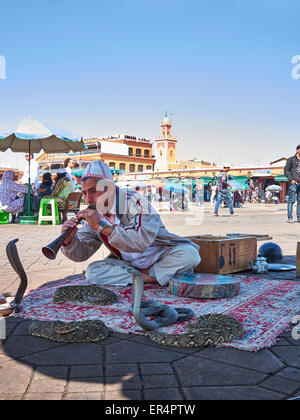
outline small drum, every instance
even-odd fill
[[[199,273],[192,274],[186,274],[176,275],[169,281],[169,292],[179,297],[204,299],[214,299],[231,298],[237,296],[240,291],[240,280],[229,275],[223,275]]]

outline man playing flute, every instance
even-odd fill
[[[86,278],[90,284],[124,286],[132,283],[132,276],[126,269],[131,266],[142,272],[143,283],[157,283],[162,286],[166,286],[171,278],[176,274],[189,273],[200,263],[199,246],[187,239],[168,232],[161,220],[160,216],[149,202],[136,192],[120,188],[115,185],[109,168],[103,161],[94,161],[89,163],[82,177],[82,191],[86,202],[89,206],[94,205],[97,209],[86,209],[79,212],[76,217],[71,218],[62,225],[62,231],[75,228],[79,218],[84,219],[82,228],[74,230],[65,241],[61,249],[64,255],[75,262],[87,261],[104,243],[112,253],[105,260],[93,262],[87,267]]]

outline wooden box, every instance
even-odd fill
[[[257,255],[257,237],[240,237],[218,236],[208,236],[198,236],[186,237],[200,246],[199,252],[201,257],[201,263],[193,270],[197,273],[203,273],[226,274],[247,270],[251,268],[250,262],[248,261],[254,262]]]

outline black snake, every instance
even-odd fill
[[[161,305],[154,301],[142,301],[144,283],[140,272],[130,266],[127,271],[133,276],[132,293],[132,313],[136,321],[144,330],[149,331],[149,337],[156,343],[170,346],[187,347],[205,346],[232,340],[241,336],[243,332],[242,324],[233,317],[217,314],[208,314],[198,318],[196,323],[187,325],[188,333],[178,334],[166,334],[154,331],[163,326],[191,319],[194,315],[192,310],[185,308],[172,308],[167,305]],[[107,338],[109,330],[101,320],[89,320],[77,322],[67,323],[59,321],[34,321],[30,327],[30,333],[35,336],[47,338],[51,340],[65,342],[75,342],[98,341]],[[54,299],[54,303],[76,300],[103,305],[111,304],[117,302],[117,297],[112,291],[96,286],[68,286],[57,289]],[[27,287],[27,277],[19,257],[16,245],[19,239],[14,239],[7,244],[6,251],[8,259],[13,268],[20,278],[20,284],[11,307],[12,312],[20,312],[22,308],[21,303]],[[154,320],[147,319],[148,316],[157,316]]]
[[[20,284],[16,293],[13,301],[10,306],[11,313],[15,312],[17,313],[22,310],[22,300],[28,284],[27,276],[20,260],[16,244],[18,241],[18,239],[14,239],[9,242],[6,247],[6,251],[7,257],[10,263],[14,270],[18,275],[20,279]]]

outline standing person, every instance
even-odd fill
[[[222,201],[226,200],[230,211],[230,215],[234,215],[235,214],[233,208],[233,202],[231,194],[229,190],[232,186],[227,182],[228,180],[227,175],[230,169],[230,165],[224,165],[223,170],[221,170],[218,179],[219,188],[218,191],[218,197],[216,203],[214,212],[215,216],[219,216],[218,211],[220,205]]]
[[[284,170],[284,174],[288,179],[289,183],[288,196],[288,206],[287,204],[288,221],[289,223],[293,223],[293,205],[296,199],[297,201],[297,212],[296,210],[297,218],[297,222],[300,222],[300,145],[298,145],[296,149],[296,154],[288,159]]]
[[[234,193],[234,207],[236,207],[240,208],[240,207],[243,202],[242,196],[240,192],[237,189]]]
[[[70,159],[72,158],[68,158],[64,160],[64,168],[66,171],[68,178],[72,181],[75,186],[77,183],[76,177],[73,175],[72,170],[73,170],[75,166],[75,162]]]
[[[26,164],[23,175],[20,181],[20,184],[28,184],[29,174],[29,160],[30,162],[30,175],[31,185],[36,189],[38,188],[39,182],[39,166],[38,162],[34,159],[34,155],[31,153],[26,153],[25,156]]]
[[[210,187],[211,191],[211,195],[210,199],[211,205],[212,207],[213,205],[216,200],[218,187],[215,181],[213,181]]]
[[[195,198],[196,206],[200,206],[201,204],[200,194],[200,190],[197,185],[194,188],[194,194]]]

